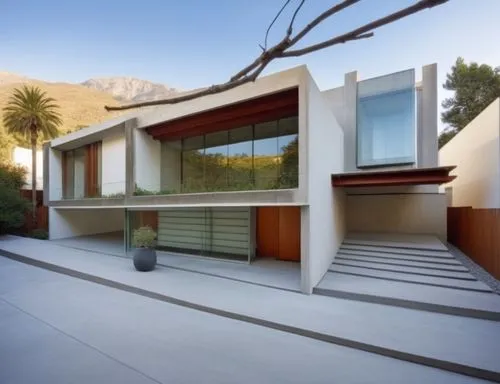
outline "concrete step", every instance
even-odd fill
[[[500,321],[500,296],[492,292],[481,292],[469,291],[425,285],[371,278],[367,277],[328,272],[314,290],[314,293],[323,295],[352,300],[388,305],[461,316],[477,318],[488,320]]]
[[[336,273],[340,273],[358,276],[368,277],[374,279],[383,279],[391,281],[396,281],[442,287],[452,288],[462,290],[482,292],[491,292],[491,288],[479,281],[471,281],[440,277],[416,275],[398,272],[381,271],[365,268],[351,267],[338,265],[334,265],[330,270]]]
[[[378,264],[370,262],[354,260],[344,260],[336,258],[332,265],[333,266],[337,265],[354,267],[362,269],[366,268],[374,270],[405,273],[426,276],[430,276],[450,278],[464,280],[470,280],[475,281],[477,279],[467,271],[454,271],[438,270],[430,268],[423,268],[411,266],[392,265]]]
[[[468,272],[469,270],[462,265],[458,264],[445,264],[432,262],[422,261],[416,261],[401,259],[380,258],[376,257],[351,254],[338,253],[335,258],[335,260],[350,261],[357,261],[371,263],[375,265],[389,265],[413,267],[418,267],[426,269],[440,270],[445,271],[449,271]]]
[[[454,257],[450,252],[446,251],[421,250],[411,249],[394,248],[388,247],[378,246],[374,246],[356,245],[343,242],[340,248],[342,250],[355,250],[360,251],[379,252],[391,254],[402,255],[410,255],[424,257],[444,258],[453,259]]]
[[[445,265],[462,265],[457,259],[453,258],[447,258],[433,257],[410,255],[394,254],[382,252],[357,250],[345,249],[341,248],[338,252],[338,254],[351,255],[363,256],[387,260],[410,261],[428,262],[437,263]]]
[[[443,251],[447,250],[446,246],[435,236],[426,235],[404,234],[392,234],[370,233],[348,233],[344,241],[345,243],[361,245],[376,246],[382,246],[399,248],[420,249]]]

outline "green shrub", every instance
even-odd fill
[[[135,196],[139,196],[158,195],[164,195],[173,194],[177,192],[173,190],[167,190],[153,191],[136,186],[134,193]]]
[[[139,248],[153,248],[155,245],[156,236],[156,232],[149,226],[145,226],[134,230],[133,233],[132,243],[134,247]]]
[[[35,229],[31,232],[30,237],[37,239],[43,240],[47,240],[49,236],[47,231],[43,229]]]
[[[27,200],[21,197],[19,190],[8,188],[4,185],[0,185],[0,234],[4,234],[18,228],[22,227],[25,222],[25,215],[30,209],[30,202]]]
[[[25,215],[30,209],[30,202],[20,196],[20,189],[25,183],[25,178],[26,172],[25,168],[7,163],[0,163],[0,234],[10,232],[23,226],[25,221]]]

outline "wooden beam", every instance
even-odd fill
[[[287,117],[298,115],[298,88],[293,89],[248,101],[185,117],[163,123],[147,128],[147,132],[152,135],[155,139],[168,140],[173,140],[182,137],[190,137],[210,132],[214,132],[251,124]],[[263,120],[263,116],[268,120]],[[215,128],[218,126],[222,128]]]
[[[417,168],[405,170],[378,171],[338,174],[332,175],[332,186],[337,187],[361,187],[384,186],[403,186],[412,185],[441,184],[447,183],[455,179],[456,176],[449,175],[449,172],[456,167],[436,167],[434,168]]]

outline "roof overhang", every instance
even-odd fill
[[[250,100],[229,105],[165,122],[146,128],[147,132],[155,139],[165,141],[177,140],[183,138],[196,136],[225,130],[279,119],[298,115],[299,102],[298,91],[298,87],[293,88]]]
[[[136,119],[134,117],[126,116],[114,119],[98,124],[84,128],[61,137],[55,139],[50,142],[50,147],[63,151],[70,150],[81,147],[85,145],[100,141],[107,137],[111,137],[120,134],[124,133],[125,122]]]
[[[331,178],[333,187],[370,187],[393,186],[424,185],[433,184],[438,185],[448,183],[457,177],[449,174],[456,166],[444,166],[442,167],[402,169],[401,170],[379,171],[373,171],[348,173],[332,174]]]

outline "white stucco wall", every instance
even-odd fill
[[[166,191],[175,191],[179,193],[181,190],[181,162],[182,158],[181,153],[181,141],[174,141],[172,142],[168,142],[162,143],[161,152],[161,190]]]
[[[343,171],[344,147],[343,132],[334,115],[314,81],[310,76],[306,84],[307,100],[307,140],[308,156],[307,160],[308,174],[308,197],[309,207],[302,208],[301,215],[302,290],[307,293],[311,292],[313,287],[317,285],[328,269],[345,235],[344,204],[344,193],[341,189],[334,191],[331,184],[331,174]]]
[[[50,240],[60,239],[70,237],[119,231],[124,229],[124,208],[108,209],[59,209],[51,207],[49,210],[49,236]]]
[[[446,198],[444,194],[426,194],[422,193],[408,194],[347,195],[346,223],[348,232],[381,232],[427,234],[434,234],[444,241],[446,240]]]
[[[49,148],[49,185],[44,186],[44,193],[49,193],[48,200],[51,201],[56,201],[61,200],[63,191],[62,188],[62,152],[55,149]]]
[[[160,189],[161,146],[159,141],[155,140],[144,130],[134,129],[134,167],[135,181],[138,187],[152,191],[159,191]]]
[[[27,169],[26,182],[24,189],[31,189],[32,171],[32,154],[31,149],[19,147],[15,147],[13,153],[13,162],[26,168]],[[36,184],[37,190],[43,190],[43,151],[40,150],[36,152],[36,158],[37,162],[36,167]]]
[[[456,169],[450,173],[458,177],[453,181],[444,186],[451,189],[451,205],[456,206],[471,206],[475,208],[500,208],[500,99],[497,99],[482,112],[439,151],[439,165],[457,165]]]
[[[126,172],[125,168],[126,154],[126,142],[124,134],[122,134],[106,138],[102,140],[102,194],[105,195],[119,193],[125,193]]]

